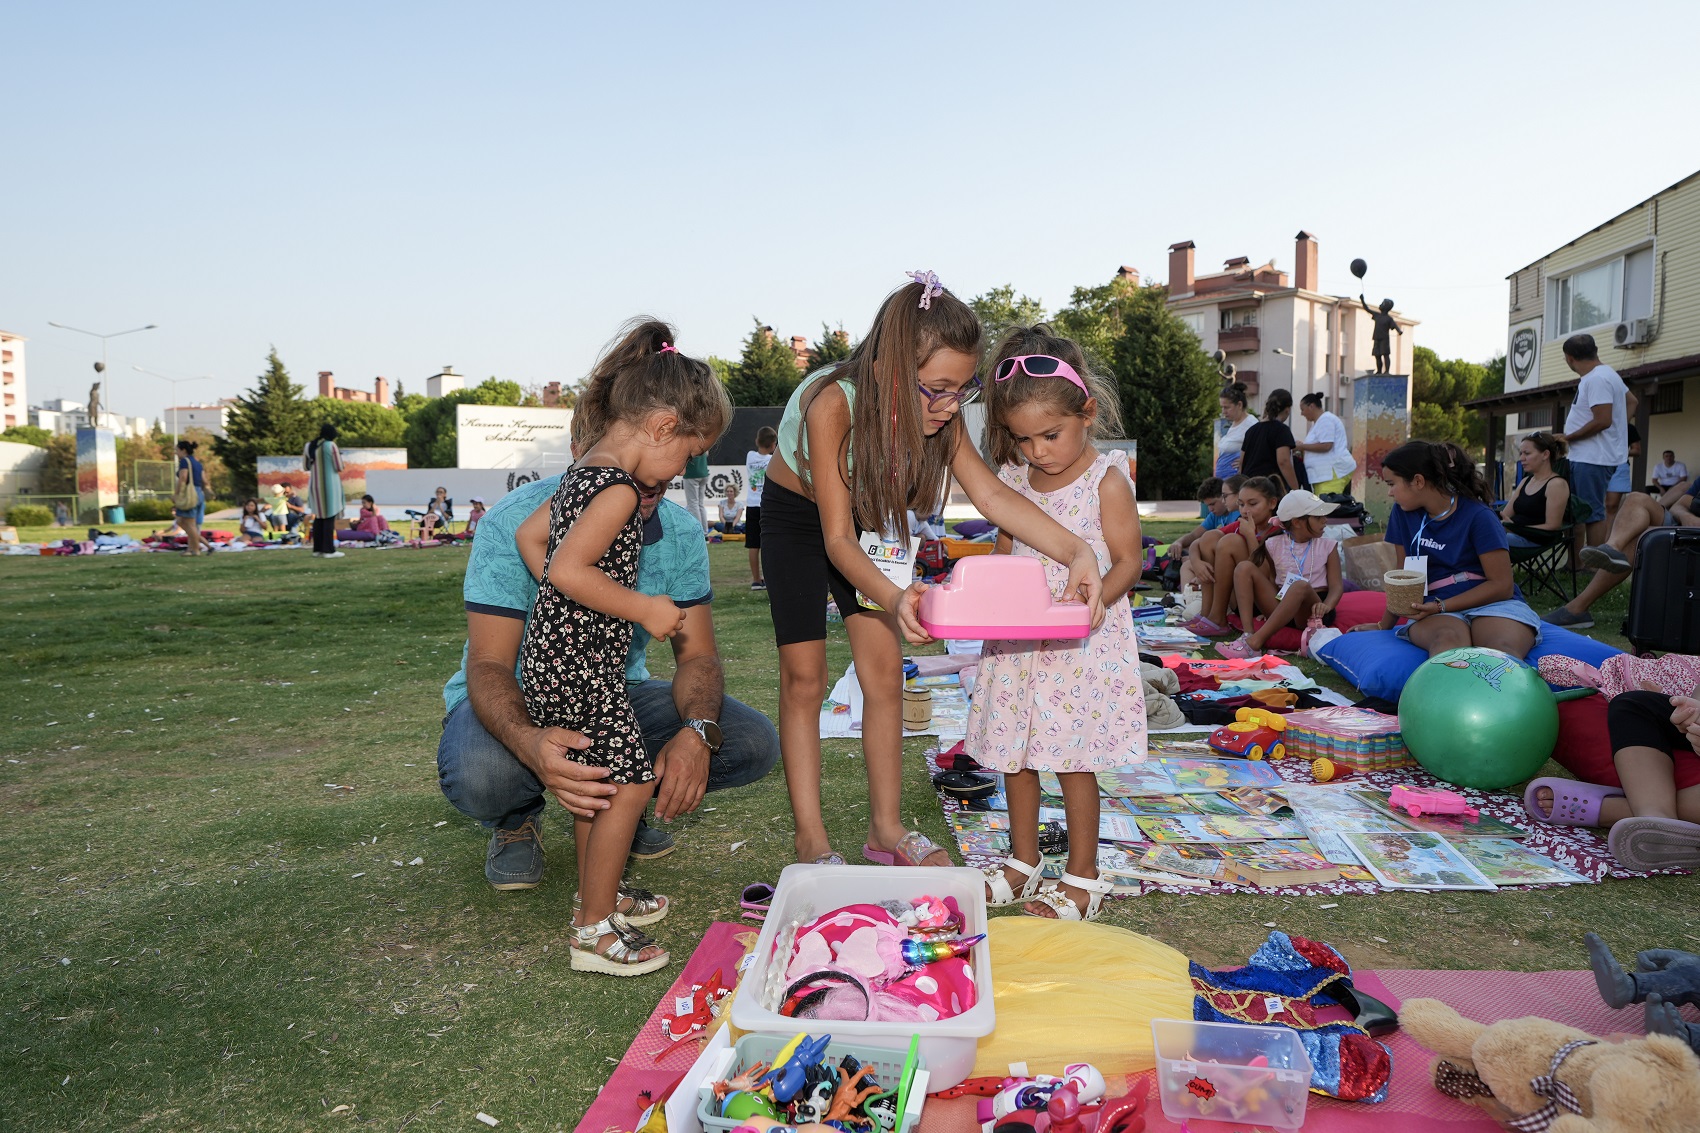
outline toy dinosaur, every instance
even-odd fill
[[[859,1088],[859,1084],[871,1071],[871,1066],[859,1066],[854,1075],[842,1067],[838,1068],[841,1080],[825,1118],[827,1122],[837,1121],[855,1125],[871,1125],[871,1119],[855,1113],[867,1099],[881,1092],[879,1085]]]

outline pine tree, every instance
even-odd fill
[[[771,327],[765,326],[758,317],[750,335],[745,341],[740,359],[727,383],[728,392],[735,406],[777,406],[785,404],[801,378],[794,355],[789,346],[775,335]]]
[[[997,341],[1011,326],[1029,326],[1044,321],[1045,315],[1042,302],[1025,295],[1017,296],[1013,285],[1005,284],[970,300],[969,305],[981,321],[988,346]]]
[[[826,365],[848,358],[852,348],[849,336],[841,324],[836,330],[831,329],[823,321],[821,337],[809,347],[806,370],[811,373]]]
[[[302,397],[302,388],[292,382],[274,346],[268,355],[266,371],[259,376],[255,387],[237,399],[226,424],[227,436],[213,440],[213,448],[229,469],[234,491],[253,495],[257,491],[256,458],[266,455],[292,455],[300,452],[317,429],[309,405]]]

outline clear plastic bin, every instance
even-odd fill
[[[807,920],[848,904],[954,896],[965,917],[965,936],[987,931],[983,873],[967,868],[921,868],[795,864],[782,871],[750,965],[733,1002],[731,1024],[737,1032],[788,1035],[825,1032],[857,1045],[906,1051],[912,1033],[921,1035],[920,1049],[931,1074],[932,1091],[954,1087],[972,1073],[978,1040],[994,1031],[995,1023],[989,942],[975,947],[970,954],[978,996],[975,1006],[951,1018],[926,1023],[795,1019],[777,1014],[774,988],[783,983],[782,975],[769,979],[776,964],[782,970],[789,958],[791,932],[797,919]],[[786,934],[784,955],[774,956],[781,934]]]
[[[1156,1019],[1152,1021],[1159,1095],[1165,1116],[1173,1121],[1208,1120],[1291,1129],[1303,1126],[1313,1068],[1296,1031],[1287,1027]]]
[[[712,1079],[698,1088],[698,1119],[707,1133],[723,1133],[737,1127],[741,1121],[719,1116],[713,1092],[714,1081],[725,1080],[738,1075],[757,1063],[768,1063],[795,1036],[751,1034],[739,1039],[729,1054],[730,1059],[723,1068],[717,1067]],[[871,1069],[883,1091],[897,1089],[908,1051],[866,1046],[856,1043],[832,1041],[826,1046],[825,1061],[835,1067],[847,1053]],[[919,1055],[906,1106],[907,1112],[899,1117],[895,1133],[909,1133],[918,1124],[926,1094],[935,1088],[930,1083],[924,1055]],[[829,1033],[823,1024],[815,1035]]]

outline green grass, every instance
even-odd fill
[[[565,821],[556,809],[545,828],[551,858],[543,887],[528,893],[495,894],[481,878],[485,833],[446,804],[433,781],[443,681],[457,663],[465,628],[459,604],[464,550],[361,552],[327,563],[296,551],[188,558],[0,559],[0,646],[5,734],[0,800],[10,818],[1,869],[0,1127],[24,1129],[297,1129],[331,1114],[388,1129],[465,1129],[479,1109],[522,1131],[573,1127],[677,970],[625,982],[571,974],[565,962],[573,876]],[[1155,896],[1113,903],[1108,921],[1152,934],[1208,964],[1241,961],[1266,933],[1263,922],[1337,943],[1356,964],[1392,967],[1579,968],[1581,932],[1595,928],[1623,952],[1652,945],[1693,946],[1691,878],[1529,892],[1340,896],[1331,910],[1316,898]],[[756,786],[719,794],[675,826],[680,852],[634,870],[634,879],[678,900],[660,935],[681,959],[713,919],[736,919],[741,885],[774,877],[790,859],[789,809],[778,773]],[[715,547],[716,617],[731,693],[771,713],[777,700],[765,599],[748,591],[744,548]],[[853,852],[865,834],[865,789],[854,743],[826,744],[827,819],[837,847]],[[903,813],[943,844],[946,828],[913,740]],[[849,660],[840,628],[830,646],[835,672]],[[651,659],[658,676],[671,671],[664,646]]]

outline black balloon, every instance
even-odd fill
[[[1367,270],[1367,264],[1363,259],[1357,258],[1351,262],[1350,269],[1353,275],[1359,279],[1362,280]]]

